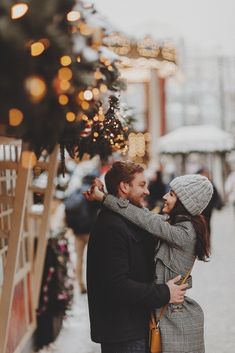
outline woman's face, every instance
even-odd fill
[[[176,203],[177,199],[177,197],[174,191],[172,190],[171,189],[168,193],[163,196],[164,204],[163,210],[162,211],[167,214],[170,214],[174,207]]]

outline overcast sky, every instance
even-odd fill
[[[161,37],[171,38],[175,40],[184,39],[187,44],[194,47],[211,48],[216,48],[221,49],[224,53],[235,54],[235,0],[139,0],[94,0],[93,2],[98,10],[109,19],[109,21],[122,31],[132,34],[147,34],[152,33],[156,38]]]

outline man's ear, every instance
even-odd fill
[[[120,191],[124,194],[128,194],[130,186],[128,183],[121,181],[119,185]]]

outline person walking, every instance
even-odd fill
[[[210,181],[206,177],[199,175],[185,175],[175,178],[170,184],[171,190],[163,197],[164,201],[163,213],[165,213],[167,217],[162,216],[143,208],[137,207],[127,200],[121,200],[109,194],[107,196],[99,190],[97,186],[90,190],[90,198],[102,201],[105,206],[151,234],[158,240],[155,252],[155,283],[160,284],[164,283],[179,273],[183,276],[192,269],[195,259],[206,261],[209,256],[209,238],[207,224],[202,213],[211,199],[213,192],[213,187]],[[179,305],[174,303],[169,304],[166,311],[160,321],[161,334],[162,338],[162,353],[204,353],[204,319],[203,312],[199,304],[189,297],[185,296],[183,303]],[[160,309],[156,309],[156,317],[159,318],[160,313]]]
[[[169,302],[183,302],[186,285],[176,285],[181,276],[173,276],[174,278],[168,281],[164,281],[160,284],[153,282],[153,238],[145,236],[145,232],[116,213],[103,206],[91,233],[88,245],[87,262],[87,278],[89,311],[92,340],[101,344],[102,353],[149,353],[147,341],[148,335],[148,323],[151,310],[158,308]],[[147,184],[142,167],[131,162],[115,162],[105,176],[105,181],[108,192],[123,199],[117,199],[120,207],[126,206],[126,201],[139,207],[143,205],[145,196],[148,195]]]

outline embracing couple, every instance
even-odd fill
[[[149,193],[143,167],[132,162],[123,162],[119,161],[114,163],[105,176],[105,182],[108,195],[104,194],[101,182],[97,181],[85,196],[90,200],[98,200],[102,202],[102,208],[89,240],[87,260],[87,277],[89,310],[92,340],[101,344],[102,353],[148,353],[148,324],[152,311],[158,319],[161,308],[168,303],[166,310],[160,321],[163,353],[204,353],[203,312],[199,305],[193,300],[185,295],[185,290],[191,287],[191,276],[186,284],[179,284],[180,280],[192,269],[195,259],[205,261],[209,256],[209,251],[207,225],[201,213],[208,203],[213,193],[213,187],[208,179],[200,175],[187,175],[175,178],[170,184],[171,189],[164,197],[164,216],[151,212],[144,207],[144,200]]]

